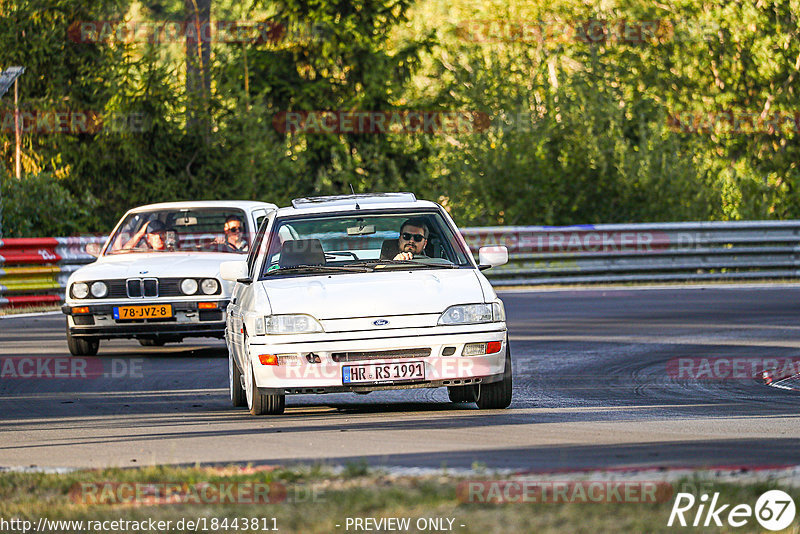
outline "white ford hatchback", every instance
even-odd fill
[[[484,247],[480,251],[478,266],[448,213],[436,203],[417,200],[411,193],[390,193],[299,199],[269,215],[259,229],[247,261],[232,261],[221,264],[221,277],[236,282],[228,309],[226,338],[229,354],[229,386],[233,406],[248,406],[253,415],[283,413],[287,394],[346,392],[367,393],[375,390],[447,387],[452,402],[476,402],[480,408],[506,408],[512,397],[511,359],[503,305],[480,269],[507,262],[506,247]]]

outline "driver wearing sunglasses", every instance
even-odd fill
[[[406,220],[401,227],[398,243],[399,253],[392,259],[397,260],[410,260],[417,256],[423,255],[429,234],[429,230],[424,220],[415,218]]]
[[[224,245],[226,249],[236,252],[247,252],[249,249],[248,243],[244,236],[245,232],[245,227],[242,219],[237,216],[233,215],[227,218],[224,224],[224,237],[218,237],[213,241],[218,244]]]

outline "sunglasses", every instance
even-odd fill
[[[239,233],[241,231],[241,227],[239,226],[233,226],[235,227],[230,227],[224,230],[227,232],[235,233]]]
[[[408,241],[412,240],[412,237],[415,242],[420,242],[424,240],[426,236],[419,234],[410,234],[412,233],[403,232],[401,235],[402,239]]]

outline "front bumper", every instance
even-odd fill
[[[73,337],[90,337],[103,339],[164,336],[173,338],[196,337],[224,337],[227,300],[203,299],[203,302],[213,302],[217,304],[216,309],[199,309],[197,301],[175,301],[107,303],[99,304],[69,303],[62,306],[62,312],[67,315],[67,328]],[[157,305],[172,305],[173,317],[165,319],[114,320],[114,308],[120,306]],[[78,313],[73,308],[88,308],[88,312]]]
[[[507,347],[505,326],[503,329],[455,334],[401,335],[394,337],[287,343],[251,344],[249,348],[249,358],[252,363],[257,388],[261,394],[292,394],[348,392],[366,392],[393,389],[430,388],[495,382],[503,378]],[[377,380],[366,383],[345,383],[343,379],[344,367],[374,364],[410,363],[423,362],[425,373],[424,379],[406,380]],[[465,344],[490,342],[495,341],[502,343],[499,352],[475,356],[461,356]],[[287,357],[291,355],[300,362],[287,365],[263,365],[258,357],[264,354]],[[370,354],[369,359],[336,361],[337,356],[343,354]],[[397,355],[406,353],[410,354],[421,349],[430,349],[430,356]],[[446,349],[455,349],[452,355],[444,356]],[[379,357],[384,351],[392,353],[391,357]],[[319,363],[308,362],[318,358]]]

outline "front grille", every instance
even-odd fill
[[[383,351],[344,352],[337,352],[330,355],[335,362],[347,362],[386,359],[407,358],[419,358],[431,356],[431,348],[416,348],[414,349],[406,349]]]
[[[108,286],[108,293],[107,298],[123,298],[127,297],[127,293],[126,282],[123,280],[111,280],[106,282]]]
[[[158,281],[154,279],[143,279],[144,297],[158,297]]]
[[[159,296],[158,289],[158,280],[154,278],[146,278],[144,279],[135,278],[126,280],[127,293],[129,298],[144,298],[142,297],[153,298]]]
[[[155,297],[180,297],[187,296],[180,290],[180,285],[184,278],[161,278],[157,279],[153,278],[145,279],[134,278],[126,280],[103,280],[108,286],[108,294],[105,298],[132,298]],[[221,286],[218,286],[217,291],[211,295],[206,295],[199,290],[193,297],[198,297],[207,298],[212,296],[221,294]],[[202,278],[195,278],[200,285]]]
[[[142,296],[141,281],[142,280],[138,279],[127,280],[127,296],[131,298],[141,298]]]
[[[161,297],[169,297],[184,296],[180,289],[180,284],[183,278],[161,278],[159,281],[159,292]],[[199,290],[198,293],[202,293]]]

